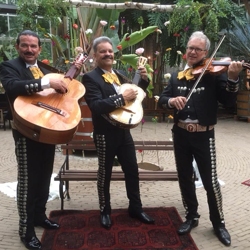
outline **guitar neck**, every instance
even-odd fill
[[[75,75],[78,70],[76,66],[74,65],[72,65],[65,75],[65,78],[70,78],[71,81],[73,79]]]
[[[141,70],[137,69],[135,73],[134,77],[132,81],[133,84],[138,85],[139,82],[141,78],[140,71]],[[145,66],[146,62],[147,62],[147,58],[145,57],[140,56],[138,59],[138,69],[140,66]]]
[[[77,70],[78,72],[79,73],[80,73],[80,69],[79,72],[78,69],[74,64],[70,67],[70,68],[65,75],[65,78],[70,78],[71,81],[74,77],[76,77]],[[81,53],[77,56],[76,60],[77,62],[81,62],[84,63],[88,58],[88,54],[86,53]]]
[[[136,70],[134,77],[132,81],[132,84],[138,85],[139,82],[141,77],[140,74],[140,70]]]

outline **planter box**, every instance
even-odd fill
[[[239,91],[238,95],[237,96],[237,116],[240,117],[245,117],[250,118],[250,91]]]

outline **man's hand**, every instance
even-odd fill
[[[138,70],[140,70],[140,74],[142,79],[146,81],[148,81],[148,76],[146,68],[144,66],[140,66],[139,65]]]
[[[243,69],[242,62],[238,61],[232,61],[228,68],[228,79],[234,80],[237,81],[239,77],[239,74],[242,70]]]
[[[54,89],[59,93],[63,94],[67,92],[67,86],[65,82],[62,79],[58,78],[60,79],[56,78],[49,78],[50,83],[50,87]]]
[[[77,69],[81,69],[82,65],[83,65],[83,61],[77,61],[73,64],[75,65]]]
[[[133,101],[135,98],[136,100],[136,98],[138,94],[138,90],[132,89],[134,88],[128,88],[130,89],[126,89],[122,94],[125,101],[128,102]]]
[[[185,107],[186,103],[186,97],[180,96],[173,98],[170,99],[169,103],[172,107],[176,107],[177,110],[181,110]]]

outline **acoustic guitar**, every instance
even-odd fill
[[[123,92],[127,89],[131,89],[132,88],[138,91],[138,95],[137,95],[136,99],[130,102],[126,103],[126,105],[117,109],[110,113],[109,114],[109,118],[113,121],[119,126],[126,129],[134,128],[134,127],[138,126],[141,121],[143,117],[143,111],[142,102],[146,95],[146,94],[143,89],[141,89],[138,85],[138,84],[140,80],[140,70],[136,70],[135,75],[132,81],[132,85],[131,83],[125,83],[120,86],[119,93],[120,94],[125,93]],[[140,66],[144,66],[147,62],[147,58],[140,56],[138,59],[138,64],[137,62],[138,67]]]
[[[55,90],[51,88],[35,93],[29,96],[18,96],[14,102],[14,107],[13,118],[15,127],[24,135],[33,140],[44,143],[53,144],[64,144],[70,141],[73,137],[81,118],[81,111],[79,105],[79,99],[85,95],[85,88],[82,83],[73,78],[78,69],[73,64],[65,75],[56,73],[50,73],[43,76],[47,78],[51,77],[63,80],[67,85],[67,92],[64,94],[59,93]],[[81,53],[77,56],[76,61],[83,62],[87,61],[88,55],[85,53]]]

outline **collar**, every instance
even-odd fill
[[[186,69],[193,68],[191,67],[190,67],[187,63],[184,68],[184,72]]]
[[[26,68],[28,68],[34,66],[34,67],[38,67],[37,60],[36,63],[32,65],[33,64],[24,63],[26,64]]]
[[[104,73],[114,73],[115,74],[115,73],[112,68],[111,71],[111,72],[108,71],[101,68],[101,69]]]

